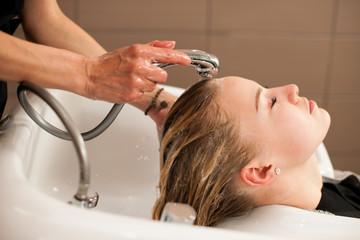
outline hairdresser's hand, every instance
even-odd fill
[[[152,62],[164,62],[183,65],[188,65],[191,61],[187,55],[173,50],[176,42],[170,41],[154,41],[147,44],[138,44],[118,49],[112,52],[107,53],[97,58],[87,58],[86,67],[88,78],[85,85],[84,95],[89,98],[105,100],[110,102],[121,103],[131,102],[139,99],[143,96],[144,92],[152,92],[156,87],[156,83],[164,83],[167,78],[167,71],[153,65]]]

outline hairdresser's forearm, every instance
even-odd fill
[[[71,91],[84,96],[84,84],[87,76],[85,64],[85,57],[69,51],[45,46],[25,41],[11,36],[0,31],[0,63],[0,79],[6,81],[15,81],[13,82],[27,81],[32,82],[44,87],[56,88]]]
[[[63,14],[55,0],[26,0],[22,14],[24,31],[29,39],[29,40],[46,45],[64,49],[86,56],[98,56],[103,54],[107,51],[87,33]]]

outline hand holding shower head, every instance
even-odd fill
[[[41,127],[46,131],[55,136],[65,140],[72,140],[71,136],[67,131],[63,131],[53,126],[40,116],[33,108],[29,102],[25,92],[30,91],[34,93],[44,99],[44,95],[48,95],[45,90],[34,85],[34,84],[24,82],[19,85],[18,90],[18,95],[19,101],[29,116]],[[178,51],[187,54],[191,60],[190,64],[194,66],[196,71],[198,72],[202,79],[211,78],[218,73],[220,67],[218,58],[211,54],[198,50],[179,49]],[[85,141],[95,138],[108,128],[115,119],[121,110],[124,104],[114,104],[114,107],[110,111],[103,121],[97,126],[93,129],[89,131],[81,134]],[[156,63],[152,63],[158,67],[165,68],[176,64],[168,63],[161,63],[155,62]],[[55,102],[50,95],[46,101],[51,102]]]
[[[192,64],[195,68],[195,69],[203,79],[211,78],[218,73],[220,65],[217,57],[213,55],[199,50],[177,49],[175,50],[186,54],[190,57],[191,61],[191,66]],[[152,64],[162,68],[165,68],[169,66],[175,65],[176,64],[166,63],[157,63],[157,62]]]

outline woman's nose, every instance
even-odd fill
[[[294,84],[292,84],[284,86],[289,102],[296,104],[298,102],[298,98],[299,90],[298,86]]]

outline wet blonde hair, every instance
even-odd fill
[[[198,214],[194,224],[209,226],[213,226],[230,217],[243,215],[256,206],[253,200],[242,191],[234,187],[234,179],[239,171],[250,161],[252,152],[248,145],[241,139],[237,122],[234,118],[221,107],[221,85],[217,79],[199,81],[186,91],[176,102],[172,108],[165,123],[161,145],[161,173],[158,187],[160,194],[153,208],[153,219],[160,219],[163,208],[167,202],[185,203],[193,207]]]

